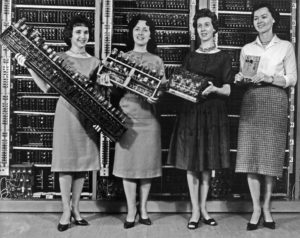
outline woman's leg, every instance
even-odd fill
[[[151,186],[151,179],[141,179],[140,182],[140,187],[139,191],[140,199],[140,205],[139,207],[140,211],[140,216],[142,219],[146,219],[148,218],[147,209],[147,202],[149,193]]]
[[[261,215],[260,196],[260,184],[259,175],[255,174],[247,174],[247,179],[250,192],[252,200],[253,206],[253,213],[251,218],[250,221],[251,224],[257,224]]]
[[[206,203],[209,189],[210,183],[211,172],[209,171],[203,171],[202,174],[202,180],[200,188],[201,195],[200,196],[200,205],[201,213],[204,219],[207,220],[211,219],[207,211],[206,207]]]
[[[127,204],[127,216],[126,221],[129,222],[134,222],[137,210],[136,205],[136,193],[137,183],[135,180],[131,179],[123,179],[123,185],[125,193]]]
[[[60,224],[66,224],[70,223],[71,210],[70,205],[70,200],[71,188],[73,177],[71,173],[67,173],[59,172],[59,180],[61,195],[62,201],[63,213],[60,220]]]
[[[198,221],[200,217],[199,198],[199,180],[198,173],[196,173],[192,171],[187,171],[187,179],[189,190],[192,207],[192,216],[191,214],[190,222],[198,222]]]
[[[71,206],[72,208],[72,212],[74,216],[75,220],[82,220],[79,209],[79,203],[82,191],[85,178],[85,173],[83,172],[75,172],[74,175],[72,187],[72,202]]]
[[[273,184],[273,177],[271,176],[265,176],[265,188],[264,195],[263,210],[265,222],[273,222],[273,219],[271,215],[270,203],[271,199]]]

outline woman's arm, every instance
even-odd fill
[[[231,88],[230,84],[224,84],[221,88],[215,87],[216,88],[215,91],[216,94],[224,96],[229,96],[231,92]]]
[[[242,73],[242,69],[244,64],[245,58],[244,49],[243,47],[240,53],[240,60],[239,58],[240,63],[240,67],[239,72],[235,75],[234,79],[234,83],[237,84],[243,83],[242,82],[244,78],[243,74]]]
[[[33,79],[40,89],[45,93],[47,93],[51,87],[49,84],[48,84],[35,73],[32,69],[28,68],[28,70]]]
[[[32,69],[28,68],[27,68],[30,74],[35,82],[41,90],[45,93],[50,89],[50,85],[48,84],[35,73]],[[26,59],[24,56],[18,53],[15,57],[19,65],[26,67],[25,63]]]
[[[207,96],[212,93],[213,93],[223,96],[229,96],[231,92],[231,88],[230,84],[223,84],[220,88],[213,85],[212,82],[209,82],[209,86],[202,92],[202,96],[206,97]]]
[[[296,86],[295,85],[297,81],[297,72],[296,59],[294,49],[292,44],[290,43],[288,47],[286,55],[283,62],[285,71],[285,75],[279,77],[284,77],[285,81],[286,82],[285,87],[294,86]],[[277,81],[279,76],[277,76],[275,75],[274,79],[275,83]]]
[[[281,87],[285,88],[291,86],[295,86],[295,85],[297,81],[297,73],[296,60],[294,51],[293,46],[292,44],[289,44],[283,61],[284,73],[284,75],[280,75],[276,74],[269,76],[271,75],[266,75],[262,73],[258,73],[252,78],[252,82],[258,84],[262,83],[263,82]]]
[[[223,96],[229,96],[231,92],[231,88],[230,84],[231,84],[233,80],[232,67],[232,61],[230,56],[226,55],[224,57],[224,60],[221,61],[220,67],[222,71],[221,79],[222,83],[222,85],[223,86],[219,87],[214,86],[212,82],[207,82],[210,84],[209,85],[202,93],[202,94],[204,97],[212,93]]]

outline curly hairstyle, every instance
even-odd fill
[[[67,23],[67,24],[64,29],[64,40],[66,44],[70,47],[71,47],[71,40],[72,36],[73,28],[77,26],[84,26],[88,27],[89,33],[90,35],[92,31],[92,27],[91,23],[85,16],[81,15],[74,15]]]
[[[211,18],[211,20],[214,30],[215,28],[214,36],[218,31],[218,19],[215,13],[210,11],[209,9],[205,8],[202,9],[197,11],[194,16],[193,21],[193,26],[195,29],[196,31],[197,27],[197,23],[198,19],[203,17],[207,17]]]
[[[129,51],[133,49],[134,47],[133,30],[134,28],[137,24],[139,20],[141,20],[146,21],[146,25],[149,26],[150,32],[150,39],[147,44],[147,51],[154,54],[156,51],[157,45],[155,39],[155,24],[148,16],[140,14],[131,19],[128,25],[129,30],[128,35],[127,42],[126,47],[127,45],[127,51]]]
[[[274,33],[277,29],[279,25],[280,21],[280,15],[272,5],[268,2],[262,2],[253,6],[252,15],[251,13],[251,17],[252,23],[254,20],[254,13],[258,10],[262,8],[267,8],[271,14],[275,22],[273,25],[273,31]]]

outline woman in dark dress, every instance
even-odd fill
[[[187,170],[187,178],[192,207],[192,214],[187,227],[190,229],[197,229],[201,216],[204,223],[212,226],[217,225],[217,222],[209,216],[206,207],[206,202],[210,183],[211,171],[229,167],[229,124],[227,116],[226,103],[226,97],[230,95],[232,78],[231,63],[231,58],[225,53],[216,48],[214,41],[214,34],[218,31],[217,16],[208,9],[202,9],[195,14],[194,21],[194,25],[200,39],[200,46],[196,51],[188,54],[184,62],[184,67],[189,71],[202,75],[208,75],[213,78],[206,89],[202,93],[203,100],[198,103],[185,102],[179,115],[171,141],[169,156],[169,162],[177,168]],[[200,206],[199,203],[199,185],[200,187]],[[198,178],[201,173],[201,185]]]

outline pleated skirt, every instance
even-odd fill
[[[229,133],[229,121],[227,115],[226,103],[221,99],[216,98],[208,100],[202,103],[195,104],[187,103],[183,106],[181,111],[177,118],[171,140],[170,144],[170,148],[168,156],[168,163],[173,165],[177,168],[197,172],[208,170],[215,170],[230,167],[230,157],[229,152],[230,148]]]

